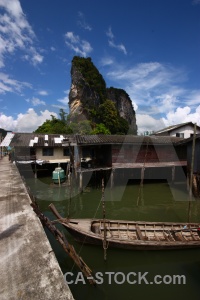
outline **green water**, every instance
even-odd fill
[[[69,284],[70,288],[76,300],[95,299],[95,300],[114,299],[118,300],[125,299],[175,299],[179,296],[181,300],[189,299],[194,300],[200,299],[200,288],[199,284],[200,272],[200,249],[164,251],[133,251],[107,248],[107,262],[104,261],[103,251],[103,247],[88,245],[81,245],[77,243],[73,239],[61,225],[57,226],[64,232],[69,242],[72,243],[79,254],[92,270],[94,274],[101,271],[103,274],[103,284],[98,284],[95,288],[88,283],[80,280],[77,284]],[[116,186],[111,190],[109,187],[105,189],[106,214],[106,218],[117,219],[139,220],[150,221],[164,221],[187,222],[188,214],[188,195],[185,183],[177,183],[170,187],[167,182],[154,183],[156,182],[145,182],[139,199],[138,197],[140,189],[139,183],[132,183],[126,186]],[[68,186],[52,186],[50,178],[44,178],[35,180],[30,178],[27,182],[38,201],[40,209],[50,218],[55,219],[47,206],[52,202],[63,217],[69,215],[74,218],[102,218],[101,192],[101,188],[97,188],[87,187],[81,195],[76,187],[70,191]],[[64,274],[71,271],[75,276],[67,278],[75,280],[79,271],[51,234],[46,232]],[[191,202],[191,221],[196,222],[200,222],[200,201],[196,200]],[[134,284],[128,283],[125,276],[131,272],[136,272],[130,278],[131,282],[139,279],[138,275],[147,272],[146,278],[149,284],[144,279]],[[175,284],[169,283],[169,279],[174,275],[183,275],[185,279],[185,285],[182,280],[179,284]],[[165,276],[167,284],[162,283],[160,284],[151,283],[155,275]],[[114,281],[114,275],[111,276],[111,285],[109,282],[109,276],[104,272],[122,272],[124,275],[117,274],[118,285]],[[70,202],[70,193],[72,197]]]

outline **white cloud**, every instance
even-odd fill
[[[27,20],[25,15],[22,10],[19,0],[0,0],[0,6],[3,10],[4,14],[1,15],[0,22],[0,35],[1,33],[0,42],[0,67],[4,67],[5,63],[5,57],[9,54],[13,54],[17,49],[23,50],[26,54],[23,56],[34,65],[40,64],[43,60],[43,56],[39,54],[38,50],[33,46],[33,42],[36,38],[35,34]]]
[[[87,23],[85,20],[85,17],[83,13],[82,12],[78,12],[79,20],[78,21],[78,25],[84,29],[87,30],[91,31],[92,29],[92,27],[88,24]]]
[[[111,27],[109,27],[107,32],[106,33],[106,34],[109,38],[108,42],[110,47],[112,47],[118,49],[118,50],[123,52],[126,56],[127,52],[125,46],[122,44],[116,44],[114,41],[114,35],[113,35]]]
[[[112,41],[114,39],[114,35],[113,35],[111,27],[109,27],[107,32],[106,33],[106,34]]]
[[[44,90],[41,90],[37,93],[42,96],[47,96],[48,94],[48,92]]]
[[[187,73],[182,69],[177,69],[170,65],[167,65],[156,62],[142,63],[128,67],[115,62],[111,65],[108,65],[109,70],[106,75],[108,81],[112,81],[114,86],[117,86],[124,89],[129,95],[137,112],[136,116],[138,128],[140,133],[146,131],[154,131],[165,127],[171,125],[190,121],[195,122],[200,126],[200,90],[187,88]]]
[[[177,96],[172,93],[165,93],[167,94],[162,94],[155,97],[156,102],[157,104],[156,106],[152,106],[152,111],[154,114],[161,113],[166,113],[166,112],[171,110],[175,108],[178,101]]]
[[[104,66],[102,67],[112,65],[114,61],[111,57],[103,57],[101,60],[100,64],[102,65],[100,66]]]
[[[29,108],[27,112],[24,114],[18,114],[16,119],[15,120],[12,116],[8,116],[3,114],[0,115],[0,127],[5,129],[7,130],[11,130],[17,132],[32,132],[38,128],[41,125],[48,119],[51,119],[51,115],[53,115],[57,118],[57,114],[53,112],[47,111],[49,110],[41,111],[38,115],[33,108]]]
[[[21,93],[22,89],[26,87],[31,88],[31,85],[29,83],[25,82],[21,82],[17,80],[15,80],[9,77],[10,76],[4,73],[0,73],[0,94],[4,94],[8,92]]]
[[[38,64],[42,63],[43,59],[43,56],[38,53],[33,53],[32,58],[31,56],[31,60],[34,66]]]
[[[118,44],[118,45],[113,42],[114,41],[109,40],[109,46],[110,46],[117,49],[121,51],[126,55],[127,53],[125,46],[122,44]]]
[[[31,99],[27,99],[26,101],[30,103],[32,103],[33,106],[46,105],[46,103],[38,98],[34,97]]]
[[[85,57],[93,50],[89,42],[85,41],[86,40],[81,40],[79,36],[74,34],[73,32],[67,32],[65,35],[65,42],[67,46],[77,54],[82,55],[84,57]]]
[[[106,76],[111,80],[117,83],[124,88],[129,95],[132,100],[138,105],[139,109],[145,106],[149,113],[153,114],[164,113],[176,107],[180,103],[182,103],[182,98],[187,96],[189,100],[191,92],[192,91],[188,91],[180,86],[179,85],[186,79],[186,75],[183,74],[183,70],[176,69],[169,65],[165,65],[158,62],[151,62],[147,63],[142,63],[129,67],[118,65],[114,62],[110,67],[110,69]],[[195,99],[198,97],[196,92]]]
[[[63,92],[67,95],[65,96],[64,97],[57,100],[57,101],[61,103],[63,105],[57,104],[52,104],[52,106],[57,108],[66,110],[66,108],[68,112],[69,103],[69,99],[68,94],[69,96],[69,90],[67,90]]]
[[[136,121],[138,128],[138,134],[144,134],[145,131],[150,131],[148,132],[156,131],[160,129],[165,127],[165,124],[163,120],[161,119],[156,119],[151,116],[147,114],[136,114]]]
[[[197,123],[198,126],[200,126],[200,105],[195,109],[196,110],[192,112],[191,108],[188,106],[183,107],[179,107],[174,110],[169,112],[166,114],[166,118],[162,118],[167,127],[168,126],[170,125],[182,123],[189,122]]]
[[[67,106],[68,106],[69,99],[67,95],[66,97],[65,97],[62,99],[56,100],[63,104]]]

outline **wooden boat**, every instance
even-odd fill
[[[62,224],[77,241],[90,244],[98,245],[102,245],[104,239],[104,235],[106,232],[106,241],[109,247],[113,247],[136,250],[156,250],[179,249],[195,248],[200,247],[200,223],[190,223],[188,224],[184,223],[162,222],[150,222],[118,220],[88,219],[65,219],[60,216],[53,204],[49,207],[58,219],[57,221]]]

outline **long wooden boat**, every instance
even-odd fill
[[[84,243],[96,245],[102,245],[105,234],[108,247],[113,247],[136,250],[158,250],[195,248],[200,247],[200,223],[190,223],[158,222],[150,222],[118,220],[88,219],[70,219],[62,218],[51,203],[50,208],[58,219],[57,221],[62,224],[77,241]]]

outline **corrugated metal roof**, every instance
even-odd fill
[[[15,146],[30,147],[30,146],[37,147],[42,147],[46,146],[53,147],[57,146],[58,147],[64,144],[68,145],[69,141],[74,144],[80,145],[93,145],[124,144],[155,144],[153,145],[160,144],[173,144],[179,142],[184,139],[180,138],[167,136],[147,136],[125,135],[66,135],[63,136],[64,140],[61,139],[59,134],[49,134],[48,139],[45,139],[45,134],[23,133],[16,133],[13,139],[12,138],[11,146]],[[38,139],[35,138],[38,137]]]
[[[8,132],[4,139],[1,143],[0,146],[2,147],[6,147],[10,146],[10,144],[14,136],[14,133]]]
[[[146,136],[126,135],[77,135],[76,137],[77,145],[88,145],[109,144],[123,144],[121,143],[128,144],[148,144],[146,143],[153,144],[170,144],[175,143],[183,139],[181,138],[166,136]]]
[[[48,139],[49,140],[45,139],[46,134],[26,133],[16,133],[11,143],[12,146],[18,147],[31,147],[31,146],[35,147],[39,147],[48,146],[50,147],[59,146],[57,147],[62,146],[62,142],[63,140],[60,134],[48,134]],[[63,138],[71,140],[70,141],[70,142],[74,142],[74,136],[72,135],[63,135]]]

